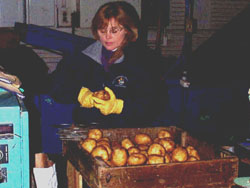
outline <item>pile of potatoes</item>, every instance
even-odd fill
[[[108,137],[103,137],[103,132],[99,129],[89,129],[87,138],[81,141],[80,142],[80,147],[87,152],[93,157],[100,157],[104,161],[110,166],[129,166],[151,164],[159,164],[175,162],[195,161],[200,160],[199,152],[192,146],[182,147],[175,143],[172,136],[169,131],[165,130],[160,130],[158,133],[156,138],[152,139],[148,134],[142,133],[136,134],[133,140],[129,138],[124,138],[119,142],[113,141],[111,142]]]

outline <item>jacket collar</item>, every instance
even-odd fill
[[[101,62],[102,46],[101,42],[99,41],[97,41],[95,42],[82,51],[82,53],[88,56],[98,63],[98,64],[102,64]],[[121,63],[123,61],[124,57],[124,55],[122,56],[114,62],[114,64],[119,63]]]

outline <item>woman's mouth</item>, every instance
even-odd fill
[[[114,43],[110,42],[106,42],[104,43],[108,46],[110,46]]]

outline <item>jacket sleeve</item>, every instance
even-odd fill
[[[79,92],[81,88],[82,83],[84,83],[84,78],[86,75],[84,72],[87,68],[82,67],[85,65],[79,63],[79,59],[75,56],[65,56],[59,63],[56,69],[52,74],[52,82],[49,94],[56,102],[68,104],[66,103],[77,103],[77,97]]]

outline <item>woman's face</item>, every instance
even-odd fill
[[[99,39],[103,46],[108,50],[114,50],[119,47],[122,43],[125,37],[126,33],[125,29],[120,25],[118,23],[114,18],[111,18],[108,23],[107,27],[106,28],[98,29],[98,31]]]

